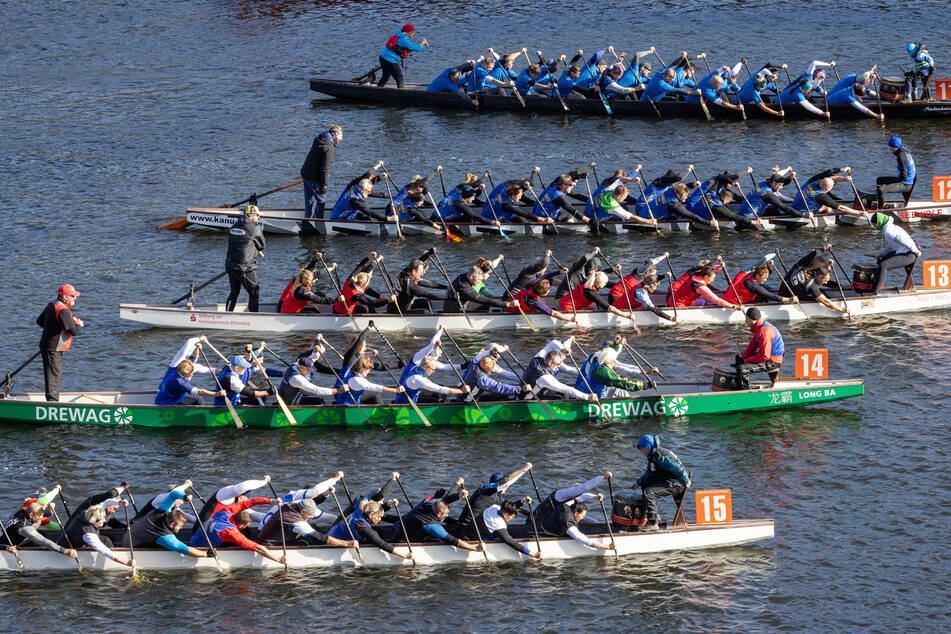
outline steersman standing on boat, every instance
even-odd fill
[[[379,61],[382,71],[382,76],[377,85],[381,87],[385,85],[391,77],[395,80],[399,89],[404,87],[403,71],[402,67],[404,59],[412,52],[422,51],[424,47],[428,46],[428,42],[424,37],[418,45],[411,40],[415,35],[415,29],[412,24],[406,23],[400,31],[389,38],[379,56]]]
[[[248,205],[244,211],[244,215],[236,221],[229,231],[227,252],[225,266],[230,281],[230,292],[226,302],[226,311],[234,311],[242,286],[248,292],[248,312],[258,312],[260,289],[255,271],[258,257],[266,245],[260,220],[260,213],[256,205]]]
[[[337,125],[330,125],[326,131],[319,134],[314,140],[311,148],[300,170],[305,196],[305,216],[309,218],[323,218],[325,209],[327,186],[330,168],[334,158],[336,146],[343,139],[343,132],[341,127]],[[312,223],[305,223],[302,227],[302,233],[313,231]]]
[[[657,503],[659,498],[672,495],[678,507],[691,483],[689,475],[683,464],[674,452],[660,446],[659,439],[656,435],[646,434],[638,440],[637,447],[647,459],[648,467],[631,488],[641,487],[645,502],[647,523],[636,530],[643,531],[657,530],[659,526],[659,517]]]
[[[62,284],[58,290],[57,300],[47,305],[35,322],[43,329],[39,346],[42,358],[44,371],[45,394],[47,401],[58,401],[59,397],[62,377],[62,353],[70,349],[72,336],[78,334],[84,326],[83,320],[73,316],[71,310],[80,294],[71,284]]]

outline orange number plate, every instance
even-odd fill
[[[828,375],[828,349],[806,349],[796,349],[796,366],[795,373],[797,379],[825,379]]]
[[[697,515],[696,524],[707,524],[728,523],[732,522],[731,490],[727,489],[717,490],[695,490],[696,511]]]

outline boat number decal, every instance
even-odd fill
[[[941,78],[935,78],[935,90],[937,98],[941,100],[946,100],[951,99],[951,79]]]
[[[732,523],[732,505],[730,489],[721,489],[717,490],[695,490],[696,524]]]
[[[126,425],[131,424],[133,417],[128,408],[120,407],[114,409],[69,407],[61,406],[35,406],[35,420],[40,421],[46,421],[64,423],[93,423]]]
[[[825,379],[828,375],[828,349],[801,348],[797,348],[795,354],[796,363],[795,370],[795,375],[797,379]]]
[[[662,416],[666,413],[662,400],[636,400],[634,401],[616,401],[604,403],[588,403],[587,418],[620,418],[636,416]],[[686,411],[686,403],[683,410]]]
[[[934,202],[944,202],[951,201],[951,176],[933,176],[933,186],[932,197]]]
[[[945,288],[951,288],[951,261],[947,260],[932,260],[923,262],[924,280],[924,285],[926,289]]]

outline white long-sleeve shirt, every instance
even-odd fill
[[[334,395],[333,388],[315,385],[302,375],[297,373],[288,380],[288,383],[292,386],[306,392],[321,396],[329,396]]]
[[[371,382],[363,376],[355,375],[348,380],[348,385],[351,390],[359,391],[376,392],[380,393],[383,392],[384,386]]]
[[[520,377],[514,373],[498,364],[493,369],[492,373],[506,380],[516,382],[520,381]],[[491,344],[490,346],[476,354],[473,362],[477,364],[494,350],[499,351],[500,356],[505,353],[501,352],[503,348],[497,344]],[[464,368],[460,367],[460,371]]]
[[[192,337],[187,340],[174,356],[168,367],[176,368],[184,360],[190,356],[194,350],[196,345],[199,341],[200,337]],[[209,375],[214,373],[214,370],[204,365],[193,361],[194,375],[205,374]]]
[[[450,388],[438,384],[432,381],[427,377],[423,375],[411,375],[405,382],[405,387],[409,389],[423,389],[432,392],[443,394],[450,394]]]
[[[538,378],[534,387],[539,388],[543,388],[560,393],[570,398],[581,400],[587,400],[588,394],[580,391],[572,387],[558,381],[556,377],[550,374],[545,374]],[[533,395],[529,394],[526,398]]]
[[[310,488],[293,490],[286,494],[281,499],[281,503],[288,503],[302,500],[308,498],[314,498],[326,492],[337,482],[337,478],[330,478]],[[273,505],[267,512],[261,514],[257,519],[259,529],[263,527],[271,517],[278,509],[277,505]],[[319,518],[325,513],[318,507],[318,514],[313,518]]]
[[[570,343],[567,339],[563,341],[553,340],[548,343],[533,356],[544,359],[549,352],[556,351],[561,353],[566,356],[570,353]],[[567,363],[563,362],[557,369],[572,375],[578,375],[577,369]]]
[[[893,251],[897,254],[915,253],[916,255],[920,255],[921,251],[907,232],[896,224],[894,220],[890,220],[883,228],[883,238],[887,246],[881,253],[884,254]]]
[[[84,543],[104,556],[112,560],[116,560],[116,554],[102,542],[99,535],[94,533],[84,533],[82,538]]]

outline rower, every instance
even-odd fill
[[[553,224],[555,220],[551,217],[540,217],[533,212],[525,211],[519,207],[523,201],[523,196],[529,185],[517,182],[505,189],[504,196],[498,195],[490,198],[486,205],[489,210],[489,217],[483,210],[483,218],[496,217],[503,222],[521,222],[530,223],[541,222],[547,224]],[[495,216],[491,215],[494,209]],[[492,208],[489,208],[491,202]]]
[[[281,505],[306,499],[312,499],[317,507],[316,513],[312,515],[312,519],[316,520],[324,516],[324,512],[318,508],[335,490],[334,486],[344,477],[344,471],[337,471],[333,476],[314,485],[299,489],[292,490],[280,498]],[[264,513],[252,513],[258,524],[258,531],[263,528],[278,510],[278,506],[275,504]],[[331,516],[335,522],[338,518]]]
[[[745,314],[746,325],[754,335],[744,351],[736,357],[736,375],[739,387],[744,390],[750,389],[749,375],[756,372],[767,372],[772,386],[776,383],[784,358],[785,349],[783,339],[777,328],[764,319],[760,310],[756,306],[748,307]]]
[[[636,86],[627,86],[624,78],[625,70],[623,64],[617,63],[606,70],[601,79],[600,84],[600,88],[605,97],[611,100],[638,100],[637,96],[641,89]]]
[[[901,193],[907,201],[913,191],[917,178],[917,174],[915,162],[909,150],[899,135],[893,135],[888,141],[888,147],[895,157],[897,169],[897,176],[881,176],[876,179],[876,201],[878,209],[883,209],[885,205],[885,193]]]
[[[366,340],[375,324],[371,320],[368,325],[350,345],[344,353],[337,372],[339,378],[335,383],[335,387],[345,384],[349,385],[349,381],[354,375],[354,369],[357,363],[364,359],[369,361],[372,369],[377,370],[396,369],[403,368],[402,363],[389,366],[379,360],[377,351],[368,349]],[[355,404],[360,402],[360,398],[355,394],[338,394],[336,398],[336,405]],[[382,399],[378,392],[363,397],[363,402],[382,405]],[[354,387],[350,386],[352,392]]]
[[[656,102],[664,99],[670,95],[680,95],[687,96],[700,94],[700,90],[695,88],[686,88],[676,86],[677,74],[674,68],[669,67],[660,70],[652,76],[640,99],[642,101],[651,101]]]
[[[547,67],[533,63],[528,66],[517,75],[515,83],[515,87],[522,96],[527,96],[546,91],[554,90],[554,79],[549,73]]]
[[[80,294],[71,284],[63,284],[58,288],[56,301],[48,303],[37,319],[36,324],[42,328],[42,332],[39,347],[42,358],[44,375],[45,397],[47,401],[58,402],[62,377],[62,354],[70,349],[72,336],[79,334],[85,324],[82,320],[73,316],[71,310]]]
[[[302,355],[284,371],[280,385],[278,389],[278,393],[285,403],[291,405],[322,405],[326,402],[320,397],[329,397],[348,392],[350,388],[346,385],[330,388],[316,385],[311,381],[316,369],[308,356]]]
[[[461,389],[442,386],[429,379],[437,369],[442,370],[452,370],[451,365],[438,362],[438,357],[441,351],[441,343],[440,339],[445,327],[440,325],[430,342],[416,353],[404,369],[399,382],[404,391],[397,395],[394,404],[408,404],[410,400],[418,403],[423,390],[428,393],[422,397],[424,403],[439,402],[443,399],[436,395],[460,395],[467,394],[471,391],[468,385],[463,385]]]
[[[469,74],[474,70],[477,60],[469,60],[457,66],[448,68],[441,72],[428,86],[427,91],[434,92],[443,92],[454,93],[466,102],[471,102],[474,106],[479,107],[478,99],[470,98],[466,90],[466,86]]]
[[[278,545],[282,544],[281,534],[283,533],[283,543],[295,546],[329,545],[341,547],[354,548],[358,547],[358,543],[347,535],[339,538],[319,531],[310,524],[310,520],[319,516],[320,512],[314,499],[304,498],[297,501],[281,502],[280,512],[274,511],[269,517],[256,536],[256,540],[259,544]]]
[[[331,219],[338,220],[361,220],[386,221],[386,214],[375,211],[370,207],[369,198],[373,197],[380,198],[386,195],[374,194],[373,189],[374,185],[381,180],[381,176],[375,174],[375,170],[369,170],[348,183],[344,190],[338,198],[332,210]]]
[[[562,55],[560,60],[566,64],[565,69],[558,78],[557,83],[557,89],[560,95],[563,99],[574,98],[585,98],[584,92],[577,86],[581,80],[581,76],[582,72],[580,67],[574,64],[568,65],[566,62],[566,56]]]
[[[910,102],[918,99],[918,86],[920,80],[923,85],[923,90],[920,98],[925,101],[930,100],[930,78],[934,71],[935,63],[922,43],[911,42],[906,45],[906,50],[914,63],[913,71],[906,73],[905,96],[902,102]]]
[[[769,177],[753,186],[746,196],[738,211],[740,215],[749,218],[765,216],[779,216],[784,215],[796,217],[803,217],[804,213],[791,205],[795,199],[780,193],[783,187],[789,184],[797,174],[791,170],[790,166],[783,170],[774,169]]]
[[[829,112],[821,110],[810,102],[808,96],[814,89],[814,83],[808,79],[802,79],[796,81],[786,89],[779,93],[778,98],[779,103],[786,105],[793,105],[798,104],[810,112],[820,116],[829,117]]]
[[[874,213],[870,219],[876,227],[882,230],[882,237],[886,247],[876,256],[879,268],[879,272],[876,293],[881,291],[885,283],[888,271],[893,269],[904,268],[906,273],[906,279],[902,290],[910,290],[914,288],[912,275],[916,261],[921,255],[921,250],[910,236],[903,228],[899,227],[893,218],[883,213]]]
[[[609,301],[600,295],[599,291],[607,285],[608,275],[602,271],[598,271],[591,274],[583,283],[578,285],[569,293],[561,297],[558,304],[561,311],[574,313],[595,305],[601,310],[612,313],[624,319],[629,319],[639,335],[640,329],[634,321],[634,317],[627,311],[623,311],[611,305]]]
[[[674,200],[673,187],[682,180],[684,174],[674,169],[670,169],[663,175],[646,184],[640,197],[635,200],[635,213],[642,218],[648,218],[653,217],[659,220],[666,218],[668,214],[666,208],[667,200]]]
[[[136,561],[131,557],[127,559],[119,556],[112,550],[114,545],[109,537],[100,535],[100,531],[108,520],[110,514],[107,509],[97,505],[87,509],[80,520],[75,521],[76,527],[69,535],[69,543],[82,544],[81,549],[87,549],[96,551],[105,557],[115,562],[132,568],[136,568]],[[122,507],[128,506],[128,500],[122,500]]]
[[[676,316],[672,316],[656,306],[651,298],[651,294],[655,293],[661,280],[655,275],[646,275],[643,279],[634,282],[634,286],[628,287],[626,291],[620,288],[621,282],[618,282],[609,293],[614,294],[616,288],[618,294],[611,305],[620,310],[636,310],[644,308],[661,318],[669,321],[676,322]]]
[[[875,99],[878,96],[874,90],[875,84],[877,64],[870,69],[862,73],[854,73],[846,75],[837,81],[829,91],[829,94],[847,87],[856,87],[860,86],[866,89],[865,95]]]
[[[725,171],[720,174],[715,175],[692,192],[686,203],[687,210],[695,216],[708,220],[716,218],[720,219],[733,220],[736,229],[746,228],[761,229],[763,224],[756,218],[751,219],[738,214],[728,207],[736,195],[731,188],[737,185],[739,175],[729,171]]]
[[[226,394],[225,390],[221,389],[214,391],[196,387],[191,384],[190,380],[194,372],[194,363],[187,359],[180,362],[176,367],[167,369],[166,374],[159,386],[154,399],[154,405],[205,405],[202,396],[223,398]]]
[[[478,543],[474,544],[460,539],[450,534],[443,523],[450,514],[450,506],[444,498],[421,503],[404,516],[402,524],[395,527],[393,539],[397,541],[417,542],[436,541],[465,550],[482,552],[482,545]],[[468,499],[468,492],[464,489],[457,494],[463,499]]]
[[[551,287],[551,278],[567,274],[567,268],[561,271],[552,271],[541,276],[532,281],[528,287],[515,293],[512,298],[518,302],[518,307],[507,307],[506,311],[512,313],[518,312],[520,307],[523,313],[535,313],[544,314],[554,319],[572,323],[576,321],[573,314],[552,309],[542,298],[549,295]]]
[[[315,137],[311,147],[300,169],[300,175],[302,180],[305,197],[305,209],[304,214],[306,218],[324,218],[327,188],[330,169],[335,156],[336,147],[343,138],[342,128],[338,125],[330,125],[326,131],[322,132]],[[313,222],[304,221],[301,226],[302,233],[316,233]]]
[[[412,52],[422,51],[424,47],[428,46],[428,42],[424,37],[418,45],[412,39],[415,35],[415,28],[410,24],[405,24],[399,31],[388,39],[379,56],[379,62],[382,69],[382,76],[377,85],[383,87],[391,77],[395,79],[398,89],[404,89],[404,81],[402,68],[403,60]]]
[[[593,251],[586,253],[582,257],[571,264],[569,271],[560,282],[555,297],[560,298],[564,296],[581,284],[594,273],[601,270],[607,263],[601,256],[601,252],[600,247],[595,247]],[[609,271],[609,268],[604,268],[605,271]]]
[[[45,508],[61,491],[61,485],[56,484],[49,492],[45,487],[40,487],[31,497],[25,498],[21,508],[26,509],[31,503],[37,503]],[[47,530],[61,530],[62,528],[59,524],[45,514],[39,525]]]
[[[191,494],[186,495],[184,491],[193,485],[190,480],[186,480],[183,484],[172,489],[161,503],[153,510],[132,523],[131,529],[124,534],[123,547],[147,547],[158,546],[174,552],[196,558],[213,557],[215,551],[205,551],[188,546],[177,538],[177,534],[183,527],[186,521],[186,515],[177,508],[184,500],[191,500]]]
[[[125,501],[120,496],[126,487],[120,485],[105,492],[88,497],[74,509],[73,513],[67,518],[63,535],[59,541],[62,546],[81,543],[82,539],[81,527],[86,511],[92,507],[102,508],[105,512],[105,521],[111,529],[122,530],[127,526],[113,516],[116,511]]]
[[[525,522],[526,535],[531,535],[530,530],[536,528],[540,536],[562,537],[566,535],[590,548],[601,550],[611,550],[611,542],[596,542],[585,535],[578,525],[584,522],[587,512],[585,501],[592,500],[599,501],[603,500],[603,494],[594,494],[589,492],[606,479],[611,480],[612,474],[608,471],[579,485],[554,491],[534,509],[534,522]]]
[[[356,541],[361,544],[369,542],[378,548],[399,558],[409,560],[413,559],[412,553],[403,554],[395,551],[393,544],[385,541],[373,527],[380,522],[384,514],[384,508],[379,502],[364,498],[359,502],[356,510],[347,518],[333,526],[328,534],[328,538],[332,537],[341,540],[346,539],[352,534]],[[392,506],[398,506],[398,499],[391,500]]]
[[[636,93],[641,93],[646,88],[651,76],[651,65],[649,61],[645,60],[642,61],[642,56],[651,54],[650,50],[637,53],[633,64],[630,64],[623,74],[618,82],[622,86],[633,88]]]
[[[263,398],[272,393],[271,389],[255,389],[249,382],[252,371],[252,364],[241,355],[236,355],[231,358],[228,366],[224,367],[217,376],[218,383],[225,390],[226,394],[217,396],[214,401],[215,407],[225,407],[225,397],[230,401],[232,405],[238,406],[244,404],[258,404],[257,399]]]
[[[873,118],[884,121],[884,114],[875,113],[867,107],[861,103],[861,99],[866,95],[866,89],[863,85],[854,84],[844,88],[830,92],[827,97],[827,103],[830,105],[850,105],[859,111]]]
[[[639,380],[635,381],[619,376],[616,369],[621,369],[629,373],[638,373],[642,371],[635,366],[630,366],[617,361],[620,347],[626,343],[626,339],[617,335],[611,342],[590,355],[580,367],[580,373],[575,383],[575,388],[581,391],[593,393],[598,399],[624,397],[626,392],[634,392],[644,390],[644,382]],[[653,367],[646,370],[647,373],[657,373],[658,369]]]
[[[226,300],[226,310],[230,312],[235,310],[238,297],[242,287],[248,292],[247,312],[258,312],[260,289],[255,271],[258,257],[266,245],[262,227],[259,220],[261,214],[255,205],[247,205],[243,214],[230,228],[228,238],[228,246],[225,265],[230,284],[230,292]]]
[[[285,290],[278,302],[278,312],[285,314],[311,314],[320,313],[319,305],[332,305],[335,300],[331,297],[315,292],[313,285],[316,279],[316,274],[311,268],[301,268],[294,279]],[[336,263],[330,268],[331,272]]]
[[[607,220],[612,220],[612,216],[608,212],[607,208],[603,208],[599,203],[602,197],[605,192],[612,192],[618,187],[625,184],[633,182],[639,182],[639,177],[628,177],[625,170],[618,168],[612,175],[605,179],[594,189],[586,200],[584,211],[585,215],[593,218],[599,222]],[[632,198],[629,196],[623,202],[633,202]]]
[[[804,72],[798,77],[797,81],[802,81],[804,80],[812,82],[815,94],[821,95],[825,92],[823,85],[826,74],[824,67],[836,67],[835,61],[829,62],[824,62],[817,60],[813,60]]]
[[[490,70],[490,75],[501,82],[506,83],[509,88],[513,87],[518,76],[512,69],[514,60],[521,51],[517,53],[499,56],[494,68]],[[494,60],[497,55],[491,47],[487,49]],[[504,89],[499,94],[507,94]]]
[[[470,363],[463,374],[463,384],[469,388],[469,392],[463,400],[496,401],[511,399],[531,391],[529,385],[523,384],[516,386],[498,381],[489,376],[494,372],[498,372],[504,376],[514,377],[518,381],[518,377],[496,366],[500,354],[496,348],[491,348],[481,356],[477,355]]]
[[[722,268],[718,265],[711,266],[708,262],[689,269],[675,282],[671,285],[670,294],[667,302],[667,306],[674,306],[674,299],[676,299],[676,306],[680,307],[712,305],[735,310],[740,310],[740,306],[732,303],[717,295],[710,286],[716,277],[717,272]]]
[[[270,482],[270,475],[265,475],[262,479],[256,480],[252,479],[219,488],[204,504],[199,512],[198,522],[204,523],[213,515],[228,505],[243,501],[248,499],[247,493],[265,486]],[[196,521],[192,533],[200,531]]]
[[[0,537],[7,551],[15,554],[18,546],[26,542],[31,542],[36,545],[73,558],[79,558],[76,550],[72,548],[65,548],[41,535],[37,529],[47,515],[52,513],[56,503],[51,501],[44,506],[37,502],[33,502],[20,509],[4,522],[4,532]]]
[[[552,252],[551,250],[546,250],[545,254],[540,258],[534,260],[522,268],[518,273],[507,289],[507,293],[513,295],[520,290],[527,288],[541,277],[545,275],[547,270],[550,265]]]
[[[656,265],[666,258],[670,255],[666,252],[660,256],[645,259],[643,263],[634,267],[629,275],[625,276],[610,289],[609,294],[610,298],[615,298],[625,301],[625,292],[629,295],[632,302],[637,301],[638,298],[645,299],[644,294],[636,294],[637,289],[641,287],[643,280],[650,276],[656,276],[657,270]],[[620,265],[614,270],[620,277]],[[650,303],[649,297],[646,297],[647,302]]]
[[[488,275],[481,267],[473,266],[468,273],[463,273],[456,277],[448,290],[443,310],[444,313],[462,312],[466,313],[480,307],[484,310],[495,308],[503,309],[507,306],[515,306],[514,301],[506,301],[502,299],[485,295],[476,290],[477,285],[483,284]]]
[[[642,218],[626,210],[623,204],[628,198],[629,194],[628,188],[623,185],[619,185],[612,190],[605,190],[600,196],[596,203],[598,210],[595,217],[600,218],[614,217],[625,221],[654,226],[658,225],[656,218]],[[639,183],[639,177],[634,180]]]
[[[764,90],[770,89],[775,91],[777,86],[773,83],[777,77],[765,69],[755,75],[750,77],[743,85],[738,92],[738,99],[741,105],[754,104],[762,111],[774,116],[782,117],[783,113],[768,106],[764,103],[761,92]]]
[[[360,271],[351,276],[342,288],[342,298],[337,300],[333,305],[333,311],[337,314],[368,314],[377,313],[377,309],[388,304],[396,301],[396,295],[384,296],[369,286],[372,275],[372,271]],[[378,256],[377,261],[381,261],[384,256]]]
[[[724,73],[728,76],[730,68],[725,66],[709,74],[702,78],[698,84],[699,94],[693,95],[688,95],[684,100],[688,102],[698,102],[702,99],[713,103],[721,107],[732,110],[743,111],[743,104],[735,105],[720,96],[721,91],[725,90],[725,86]]]
[[[481,523],[480,531],[484,541],[497,538],[515,551],[537,560],[542,560],[541,551],[533,551],[529,546],[518,543],[511,535],[508,530],[508,523],[513,521],[524,505],[531,504],[532,498],[528,496],[516,501],[507,500],[488,506],[481,514]]]
[[[851,215],[862,215],[862,212],[844,205],[841,200],[830,193],[835,184],[842,182],[851,182],[850,167],[846,166],[841,168],[831,168],[813,176],[802,185],[802,190],[793,201],[792,206],[800,211],[808,218],[812,218],[814,213],[823,214],[837,211]]]
[[[840,305],[832,301],[824,294],[822,287],[830,284],[831,270],[832,263],[824,258],[823,254],[828,248],[812,250],[793,265],[785,277],[787,284],[780,287],[779,294],[786,298],[794,295],[802,301],[816,301],[831,310],[845,314],[850,313],[847,304]]]
[[[367,356],[361,356],[353,365],[351,369],[352,373],[345,384],[349,387],[349,395],[343,396],[338,394],[337,398],[338,404],[358,404],[362,403],[375,404],[382,404],[381,393],[388,393],[398,394],[404,392],[405,388],[401,385],[396,388],[385,386],[371,382],[366,378],[370,371],[374,369],[374,360]],[[365,395],[368,392],[374,396]]]
[[[469,505],[462,509],[454,527],[454,532],[457,537],[464,539],[475,539],[478,535],[473,523],[473,516],[480,519],[484,511],[493,505],[498,505],[503,503],[502,497],[513,484],[532,468],[532,464],[528,461],[524,466],[512,472],[507,475],[501,472],[493,473],[485,484],[473,492],[469,499]],[[481,532],[483,527],[479,524],[478,528]]]
[[[597,400],[597,396],[582,391],[558,381],[555,376],[561,371],[577,376],[579,371],[563,362],[570,352],[570,348],[574,340],[573,336],[563,341],[553,340],[540,349],[529,363],[521,378],[521,382],[534,388],[538,399],[559,399]]]
[[[443,220],[447,222],[466,222],[486,224],[486,218],[471,207],[475,200],[478,192],[474,187],[468,184],[464,184],[449,192],[438,204],[438,213],[434,212],[430,219],[432,221]],[[488,224],[499,227],[500,221],[492,219]]]
[[[585,223],[591,222],[592,218],[577,210],[568,200],[567,196],[571,194],[576,184],[575,180],[568,174],[561,174],[552,185],[543,190],[534,205],[533,213],[541,219],[552,219],[571,222],[575,220]],[[565,212],[562,218],[558,217],[561,212]]]
[[[251,524],[251,516],[247,509],[257,506],[278,502],[265,497],[254,497],[219,506],[217,511],[204,523],[204,529],[194,532],[190,541],[190,546],[197,548],[219,548],[226,545],[234,545],[246,550],[255,552],[263,557],[281,564],[286,564],[286,557],[274,554],[265,546],[250,540],[241,532]]]
[[[432,247],[422,253],[419,259],[412,260],[396,277],[396,302],[389,304],[388,313],[417,314],[423,314],[432,315],[433,310],[429,300],[443,300],[448,289],[447,285],[426,280],[422,278],[428,268],[427,260],[436,253],[436,248]]]
[[[481,64],[475,67],[468,80],[468,89],[470,93],[474,93],[494,95],[505,95],[505,88],[513,86],[513,82],[507,79],[501,79],[496,72],[496,63],[494,58],[490,56],[483,59]]]
[[[424,209],[434,209],[425,199],[429,191],[426,186],[429,179],[442,169],[440,168],[424,178],[417,175],[392,198],[393,202],[386,206],[387,220],[413,224],[423,224],[440,230],[440,224],[430,219]]]
[[[657,435],[646,434],[638,440],[637,445],[640,451],[647,459],[648,467],[631,488],[636,489],[641,486],[645,503],[646,524],[635,530],[648,531],[659,529],[659,516],[657,504],[659,498],[672,495],[679,508],[687,489],[691,486],[690,476],[680,459],[670,450],[661,446]]]
[[[787,304],[796,301],[791,297],[785,297],[764,285],[770,274],[770,261],[752,266],[749,271],[741,270],[734,276],[724,295],[724,300],[737,304],[770,303],[778,303]]]
[[[666,201],[666,216],[675,219],[686,220],[693,224],[712,227],[715,230],[719,231],[719,224],[715,217],[711,217],[704,207],[704,215],[700,215],[692,211],[687,204],[690,199],[691,193],[691,189],[690,185],[683,183],[678,183],[672,187],[673,199]],[[695,183],[696,191],[700,191],[700,183]]]

